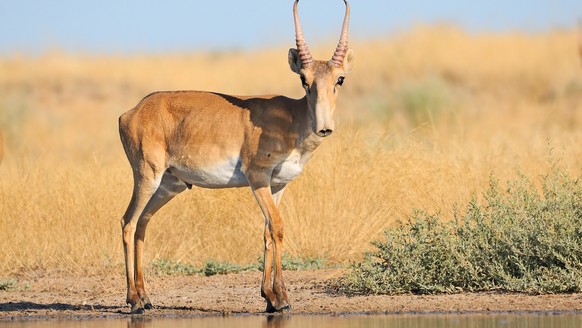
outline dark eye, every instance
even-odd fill
[[[346,77],[340,76],[337,81],[337,84],[341,86],[342,86],[345,78]]]
[[[302,84],[305,87],[309,87],[308,82],[307,84],[305,76],[302,75],[300,76]]]

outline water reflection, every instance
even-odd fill
[[[148,328],[193,327],[252,328],[256,327],[273,328],[292,328],[303,327],[326,328],[362,328],[366,327],[375,328],[387,327],[394,328],[462,327],[473,328],[496,328],[501,327],[505,328],[522,327],[534,328],[539,327],[582,327],[582,315],[517,314],[485,314],[481,315],[369,315],[311,316],[289,315],[203,318],[177,319],[129,320],[127,328]]]
[[[285,325],[289,322],[290,318],[290,315],[272,315],[274,316],[269,316],[268,315],[267,320],[265,320],[262,327],[267,328],[282,328],[287,326]]]
[[[133,317],[127,321],[127,328],[159,328],[182,327],[215,327],[219,326],[224,328],[237,327],[245,328],[246,327],[252,328],[259,327],[268,328],[303,327],[306,321],[299,321],[295,322],[289,314],[283,315],[253,316],[216,317],[171,319],[155,319],[144,317]],[[316,318],[314,316],[309,318]]]
[[[0,326],[24,328],[35,327],[64,328],[75,327],[96,328],[100,327],[129,328],[173,328],[190,327],[253,328],[257,327],[274,328],[316,327],[320,328],[367,327],[378,328],[382,327],[399,328],[452,327],[484,328],[551,327],[582,327],[582,315],[578,314],[559,315],[539,314],[481,314],[479,315],[382,315],[314,316],[290,315],[260,316],[205,317],[183,318],[165,318],[135,317],[123,319],[68,320],[64,321],[34,321],[0,322]]]

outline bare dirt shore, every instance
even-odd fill
[[[498,293],[466,293],[450,295],[431,295],[365,296],[349,297],[330,292],[326,288],[330,280],[341,275],[341,270],[314,270],[310,271],[285,271],[287,286],[293,307],[290,313],[305,314],[391,313],[477,313],[500,312],[582,312],[582,294],[538,295]],[[65,277],[19,278],[14,288],[8,291],[0,291],[0,320],[58,319],[65,318],[83,319],[108,317],[115,318],[128,316],[129,307],[125,303],[125,281],[123,276],[112,275],[107,277]],[[261,278],[261,272],[245,272],[245,273],[211,276],[150,276],[148,283],[150,296],[155,308],[147,311],[145,316],[156,317],[195,316],[211,316],[229,314],[261,314],[265,308],[265,303],[260,296],[259,285]]]

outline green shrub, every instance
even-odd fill
[[[437,215],[430,215],[421,211],[415,212],[409,220],[392,229],[385,230],[385,240],[372,242],[377,251],[367,253],[363,262],[352,265],[349,272],[339,280],[337,288],[349,294],[444,293],[497,290],[537,293],[580,292],[582,285],[582,187],[578,179],[571,179],[563,169],[554,168],[541,180],[541,189],[537,188],[528,178],[520,174],[515,181],[509,182],[506,190],[502,191],[496,178],[491,177],[489,189],[484,193],[484,205],[474,199],[470,202],[463,217],[455,210],[455,220],[445,222]]]

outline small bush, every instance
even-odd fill
[[[340,279],[338,289],[349,294],[448,293],[464,291],[479,291],[498,290],[535,293],[579,292],[582,288],[582,187],[578,179],[572,179],[563,170],[554,167],[542,180],[540,191],[528,178],[520,174],[516,180],[508,183],[507,190],[502,191],[496,178],[491,177],[489,189],[484,194],[484,205],[473,199],[468,205],[463,218],[455,210],[455,220],[445,222],[437,215],[430,215],[421,211],[415,212],[409,220],[395,228],[385,231],[385,240],[372,242],[377,250],[366,254],[363,262],[352,265],[350,272]]]

